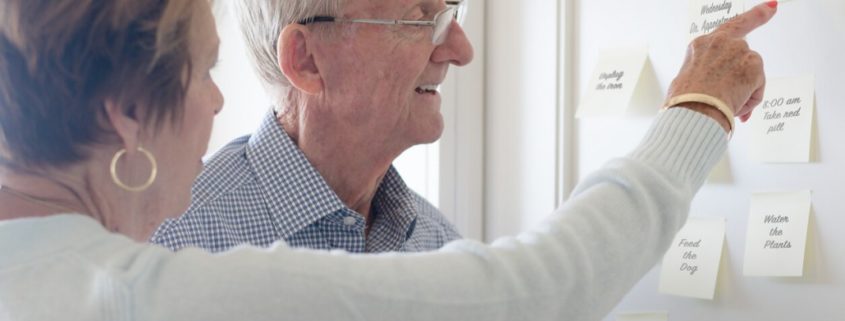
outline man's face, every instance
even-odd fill
[[[445,42],[437,47],[432,42],[433,27],[401,25],[379,25],[355,23],[336,23],[331,34],[319,40],[314,48],[316,62],[324,81],[324,90],[320,104],[325,110],[309,110],[308,113],[325,113],[319,117],[328,117],[332,124],[330,134],[341,135],[382,148],[404,149],[417,144],[433,142],[439,138],[443,129],[443,120],[440,112],[441,98],[439,92],[432,90],[442,83],[451,64],[462,66],[472,61],[473,50],[462,28],[453,21]],[[351,0],[341,11],[341,18],[371,19],[432,20],[436,14],[447,7],[444,0]]]

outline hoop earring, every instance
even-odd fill
[[[132,192],[140,192],[145,190],[151,186],[155,180],[157,175],[157,164],[153,155],[143,148],[139,146],[137,151],[147,157],[151,164],[152,168],[151,172],[147,180],[144,184],[135,187],[129,186],[121,181],[117,173],[117,161],[127,152],[126,149],[122,149],[115,154],[111,162],[110,168],[111,178],[116,185],[125,190]]]

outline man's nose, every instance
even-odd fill
[[[447,62],[459,66],[463,66],[468,64],[472,61],[474,53],[472,45],[462,27],[456,21],[452,21],[446,40],[436,48],[432,56],[432,61],[437,62]]]

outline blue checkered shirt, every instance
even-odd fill
[[[267,247],[282,239],[291,246],[319,249],[338,249],[356,253],[398,251],[425,251],[437,249],[449,241],[461,238],[456,230],[434,206],[408,188],[393,167],[388,170],[374,197],[371,209],[373,220],[369,235],[365,237],[366,222],[363,216],[344,205],[277,122],[272,112],[266,116],[256,133],[234,140],[210,158],[193,188],[193,202],[186,213],[177,218],[166,220],[153,235],[151,241],[174,250],[186,247],[198,247],[213,252],[220,252],[242,244]]]

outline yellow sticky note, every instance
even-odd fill
[[[671,246],[664,256],[662,263],[659,286],[659,293],[713,300],[724,243],[726,223],[724,218],[690,218],[686,225],[677,234]]]
[[[632,48],[605,50],[600,55],[599,60],[586,91],[582,97],[576,114],[577,118],[588,117],[617,117],[627,115],[654,115],[659,111],[660,97],[660,89],[648,58],[648,51],[646,47]]]
[[[811,162],[811,141],[813,130],[813,121],[815,105],[815,91],[814,76],[810,75],[804,77],[772,79],[767,81],[765,98],[761,104],[754,112],[751,119],[752,131],[752,142],[751,147],[752,159],[759,162],[784,163]]]
[[[778,276],[793,277],[802,276],[804,263],[806,243],[811,205],[811,191],[806,191],[781,193],[757,193],[752,196],[747,235],[744,268],[744,276]]]
[[[745,0],[690,0],[689,5],[689,18],[690,22],[688,31],[690,40],[694,39],[700,36],[711,33],[724,23],[742,13],[745,12]]]

